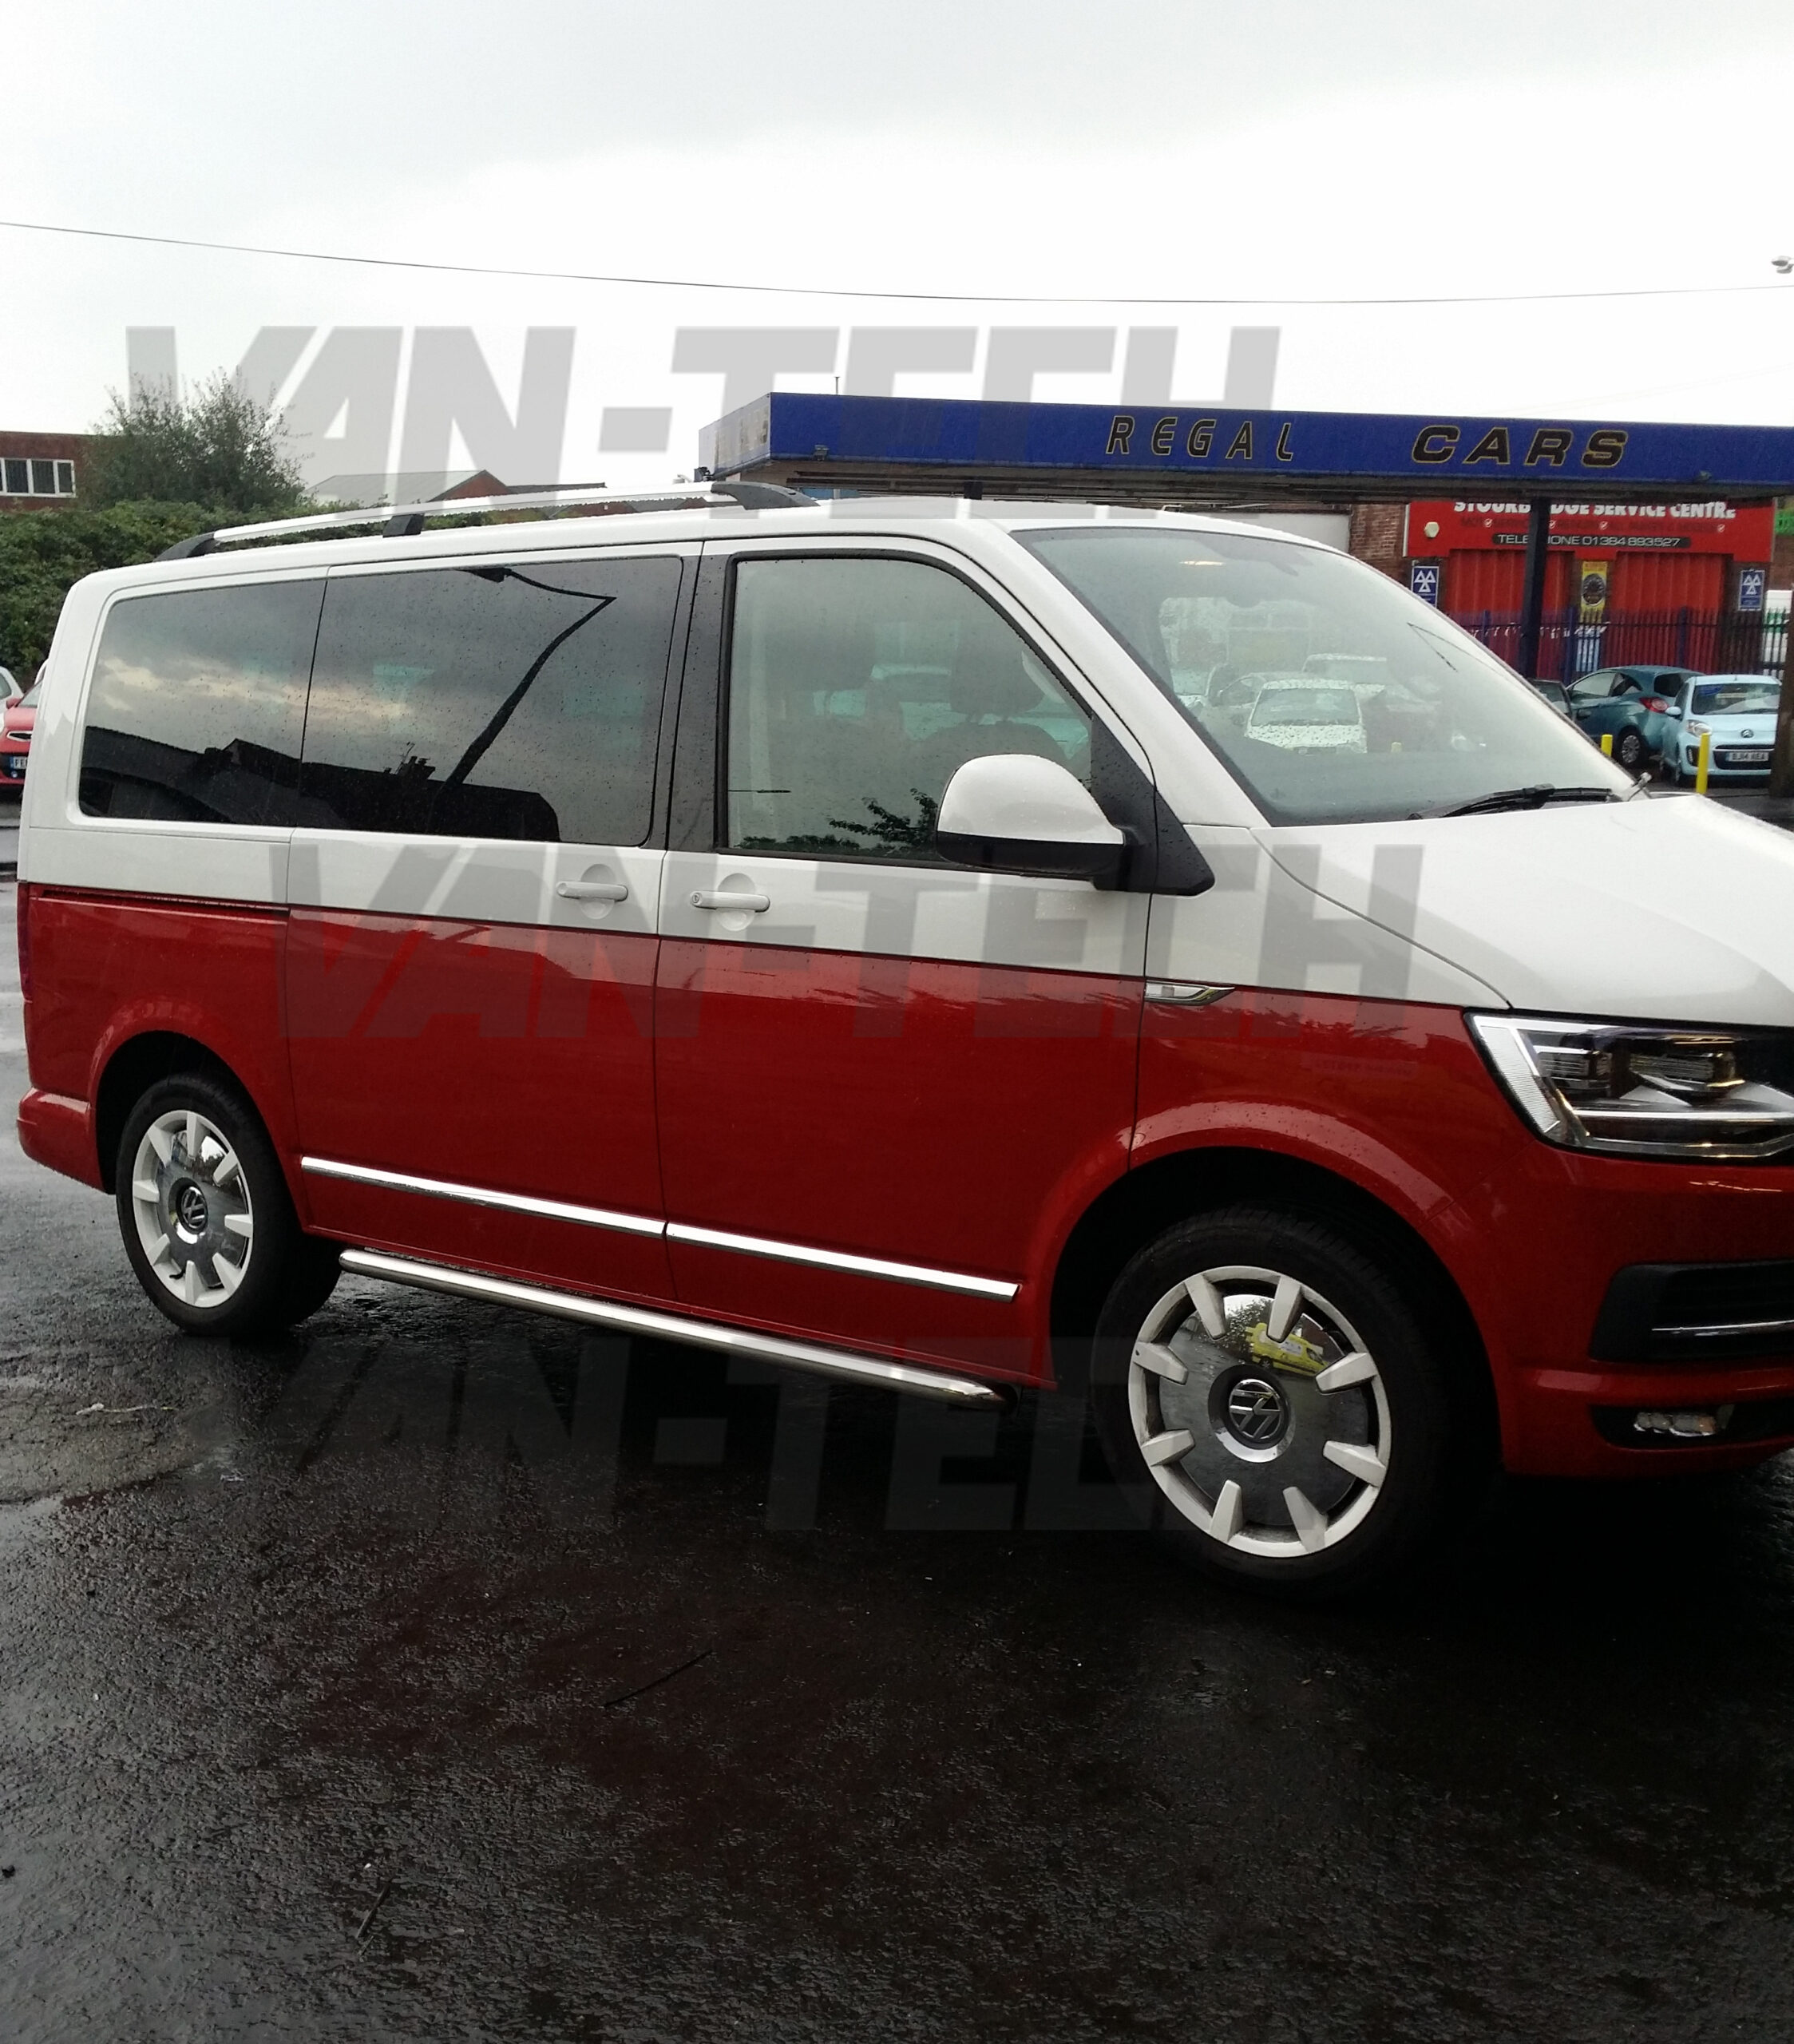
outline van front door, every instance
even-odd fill
[[[707,553],[680,723],[680,793],[663,882],[655,1071],[671,1257],[679,1297],[699,1312],[762,1322],[877,1351],[954,1361],[1020,1377],[1040,1369],[1050,1254],[1084,1202],[1124,1167],[1133,1119],[1146,902],[1078,882],[976,873],[945,865],[932,847],[933,820],[956,766],[981,754],[1036,752],[1090,778],[1091,719],[1044,659],[972,580],[939,561],[847,550],[781,553],[748,545]]]
[[[662,711],[683,578],[695,565],[664,552],[337,571],[328,584],[314,664],[291,865],[286,1013],[309,1218],[343,1240],[651,1298],[668,1295],[653,1119],[651,1009],[660,866],[656,782]]]

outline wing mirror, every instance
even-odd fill
[[[936,824],[935,842],[944,858],[956,865],[1026,876],[1084,879],[1100,886],[1115,887],[1123,877],[1131,845],[1122,830],[1109,821],[1087,790],[1064,766],[1032,754],[993,755],[969,761],[955,771],[943,794]]]

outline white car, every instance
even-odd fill
[[[1760,675],[1734,674],[1691,677],[1678,689],[1663,718],[1662,758],[1666,777],[1677,784],[1692,780],[1697,772],[1703,738],[1710,739],[1709,781],[1733,782],[1753,780],[1766,775],[1771,764],[1780,702],[1780,682]]]
[[[1348,683],[1300,678],[1267,681],[1260,690],[1246,723],[1246,737],[1293,751],[1345,751],[1364,752],[1367,747],[1362,711],[1355,690]]]

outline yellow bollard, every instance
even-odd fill
[[[1712,746],[1712,734],[1708,732],[1702,734],[1700,742],[1695,781],[1697,793],[1707,793]]]
[[[1601,750],[1604,755],[1610,759],[1613,755],[1614,746],[1614,737],[1611,732],[1602,735],[1601,742]]]

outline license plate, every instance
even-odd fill
[[[1726,764],[1740,766],[1769,764],[1771,754],[1768,749],[1730,750],[1721,755]]]

